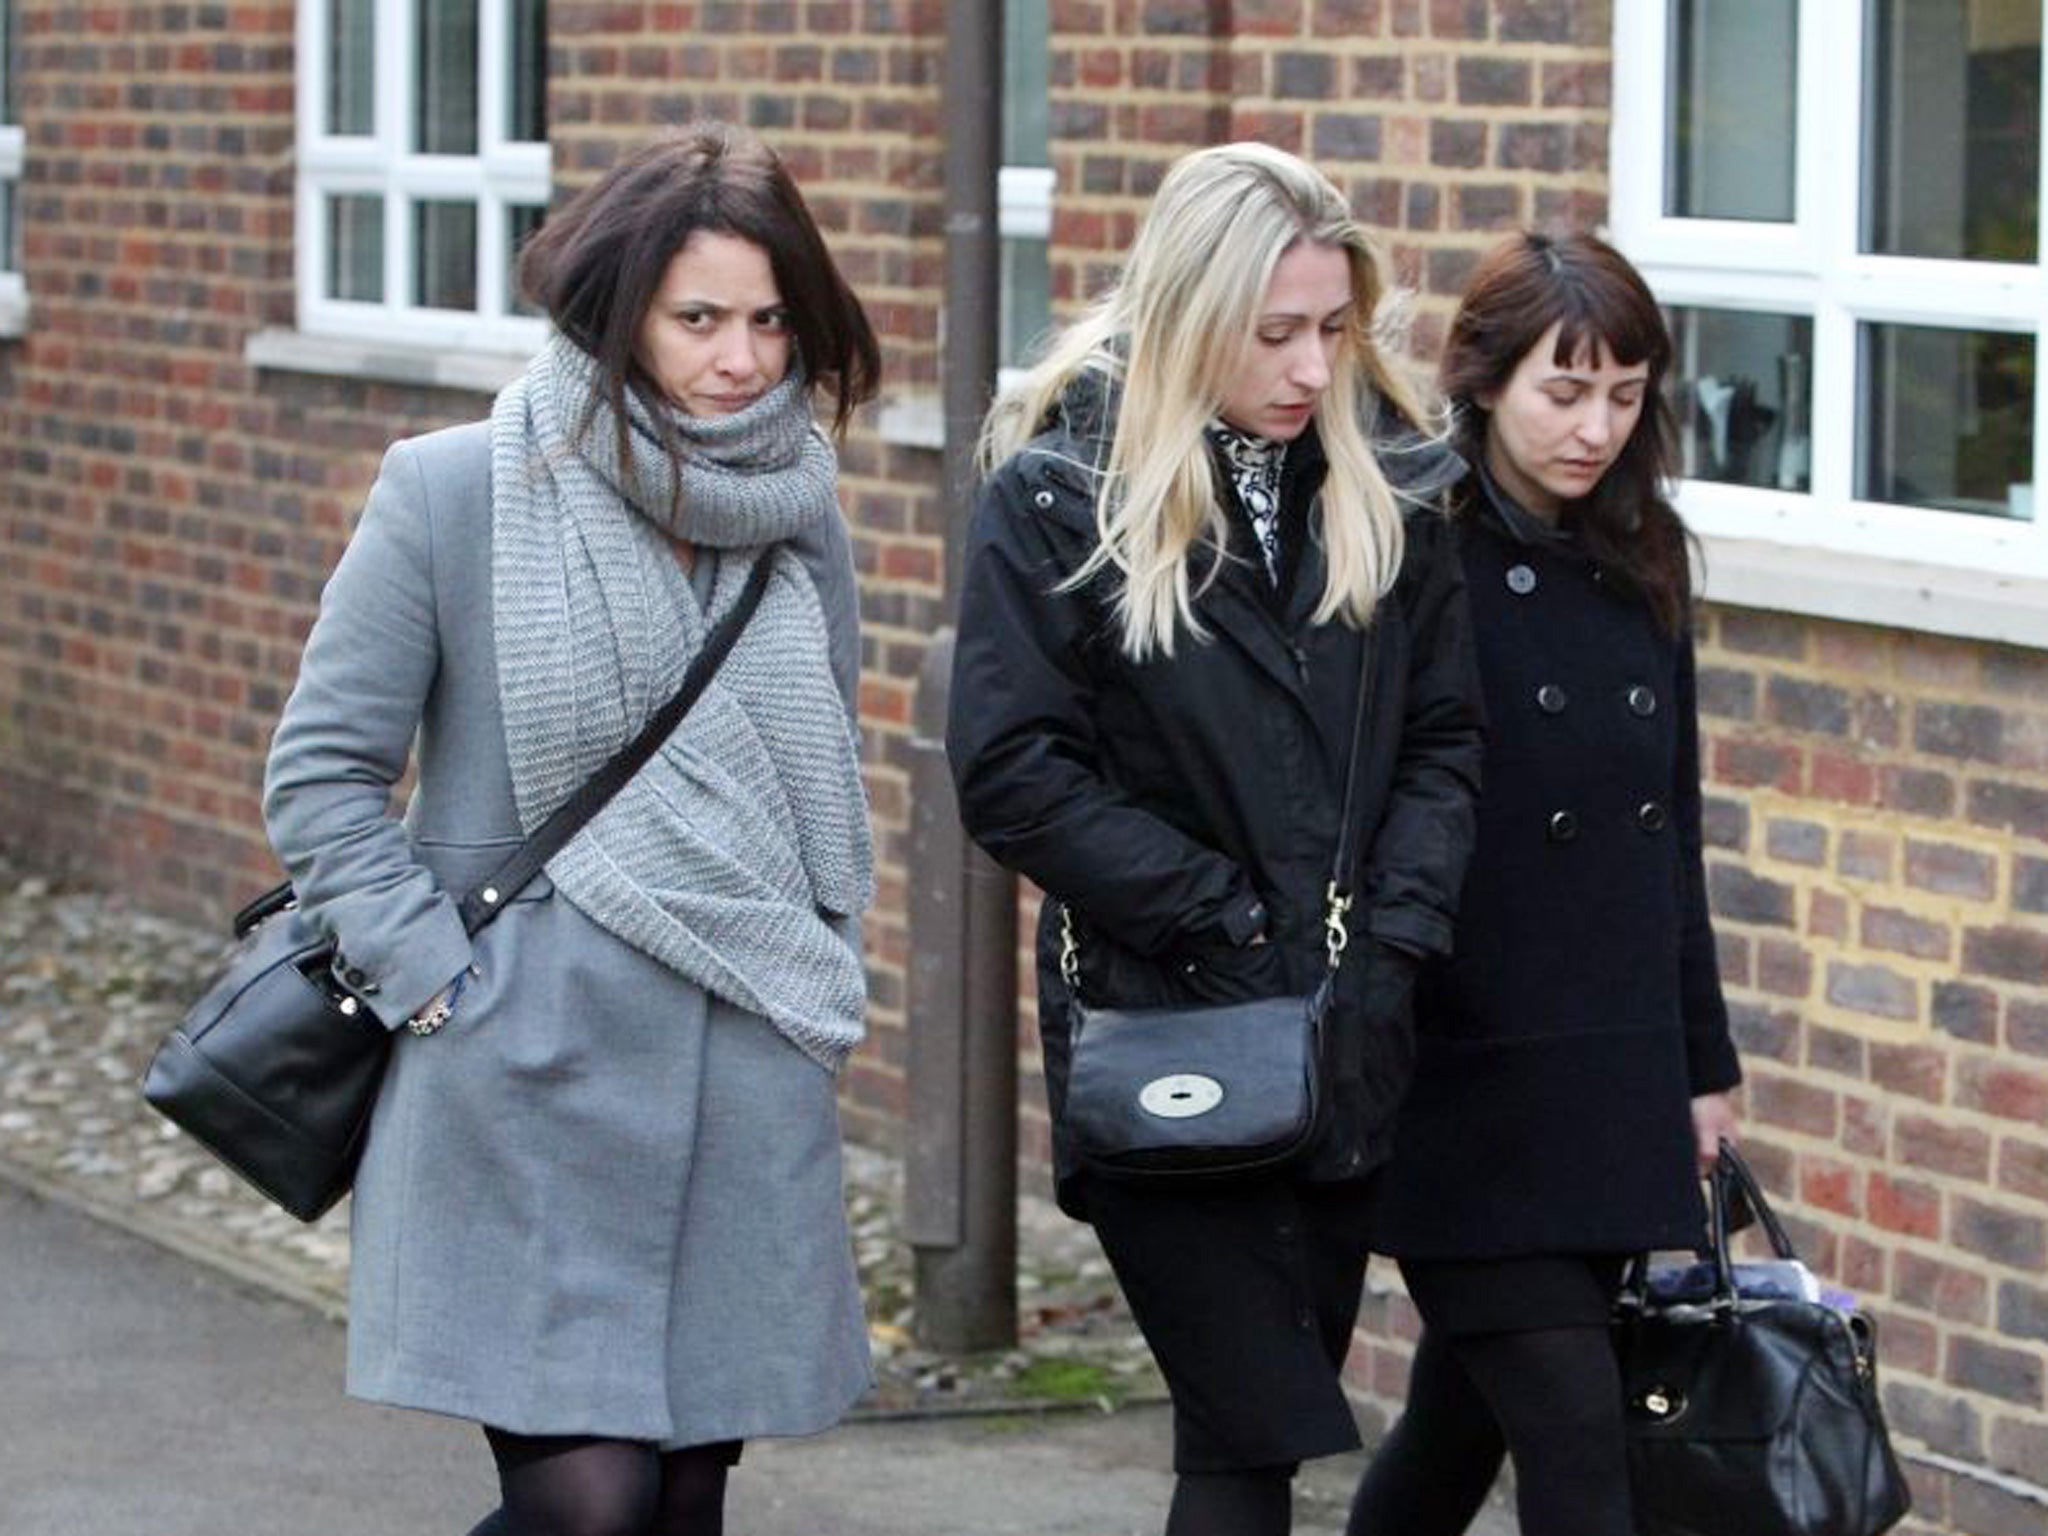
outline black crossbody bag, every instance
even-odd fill
[[[1368,637],[1362,641],[1361,674],[1340,818],[1338,843],[1326,892],[1324,917],[1326,969],[1310,993],[1231,1003],[1122,1009],[1089,1007],[1079,994],[1079,949],[1070,905],[1061,902],[1061,972],[1069,998],[1071,1056],[1064,1118],[1084,1167],[1106,1177],[1135,1181],[1221,1180],[1275,1171],[1306,1152],[1316,1133],[1322,1105],[1323,1040],[1348,935],[1352,876],[1357,856],[1356,800],[1376,657]]]
[[[146,1101],[267,1198],[301,1221],[312,1222],[335,1204],[350,1187],[392,1044],[390,1032],[332,977],[337,945],[306,919],[288,882],[262,895],[235,916],[232,933],[242,943],[218,978],[159,1046],[142,1082]],[[460,898],[457,912],[471,937],[488,925],[523,886],[661,749],[728,655],[765,592],[772,555],[758,559],[735,605],[710,633],[673,697],[485,880]]]

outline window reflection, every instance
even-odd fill
[[[505,137],[512,142],[541,142],[546,140],[546,13],[544,0],[513,0],[511,24],[510,76]]]
[[[1798,4],[1791,0],[1673,0],[1670,8],[1672,117],[1667,145],[1667,215],[1682,217],[1784,222],[1793,218],[1796,133]]]
[[[1666,311],[1676,350],[1669,387],[1680,428],[1679,470],[1686,478],[1804,492],[1810,488],[1810,395],[1813,323],[1808,317],[1701,307],[1674,307]]]
[[[2035,0],[1960,4],[1955,0],[1872,0],[1870,6],[1865,207],[1861,247],[1871,253],[2032,263],[2038,252],[2043,7]]]
[[[423,307],[473,311],[476,305],[477,231],[477,207],[475,203],[437,201],[416,203],[414,213],[415,303]]]
[[[375,133],[374,105],[375,0],[330,0],[327,13],[329,46],[326,132],[340,136],[363,136]]]
[[[508,228],[507,250],[509,254],[506,284],[507,308],[510,313],[523,316],[540,316],[543,311],[520,295],[516,274],[519,254],[524,242],[542,225],[546,209],[535,206],[513,206],[506,209]]]
[[[415,144],[421,154],[475,155],[478,147],[478,0],[419,0],[415,38],[417,54]]]
[[[1861,498],[1955,511],[2025,519],[2034,517],[2033,426],[2037,343],[2032,335],[1874,324],[1862,327],[1862,442],[1857,493]]]
[[[335,299],[375,303],[383,300],[384,199],[376,194],[329,197],[328,294]]]

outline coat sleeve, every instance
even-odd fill
[[[1681,639],[1676,671],[1675,724],[1678,736],[1672,793],[1680,856],[1680,999],[1685,1032],[1689,1085],[1693,1096],[1723,1091],[1739,1083],[1742,1075],[1729,1030],[1728,1016],[1720,980],[1704,875],[1700,752],[1693,643],[1689,635]]]
[[[404,770],[439,661],[428,488],[409,444],[392,447],[345,554],[325,588],[296,682],[272,742],[265,775],[264,814],[273,847],[291,875],[303,911],[338,943],[340,978],[387,1027],[397,1028],[470,964],[471,944],[453,903],[418,859],[391,808],[392,791]]]
[[[1184,939],[1242,943],[1255,931],[1261,914],[1250,881],[1236,864],[1128,799],[1107,777],[1094,720],[1094,690],[1084,653],[1095,609],[1080,593],[1057,590],[1066,572],[1037,518],[1020,506],[1001,472],[979,496],[967,545],[946,742],[964,828],[998,863],[1025,875],[1054,897],[1069,902],[1116,942],[1144,954],[1158,954]]]
[[[1414,515],[1408,529],[1408,578],[1403,584],[1410,644],[1400,740],[1386,811],[1368,851],[1362,882],[1366,930],[1377,940],[1421,956],[1449,952],[1457,903],[1476,830],[1475,803],[1483,754],[1481,693],[1462,566],[1446,520],[1433,512]]]

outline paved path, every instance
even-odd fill
[[[342,1334],[330,1321],[0,1182],[0,1536],[460,1536],[491,1502],[490,1462],[473,1430],[432,1416],[369,1408],[340,1396]],[[1114,1414],[934,1418],[856,1423],[814,1440],[751,1445],[732,1485],[731,1536],[1154,1536],[1170,1486],[1164,1410],[1143,1407]],[[1335,1536],[1356,1457],[1319,1463],[1302,1482],[1296,1536]],[[1511,1536],[1512,1524],[1492,1512],[1477,1536]]]

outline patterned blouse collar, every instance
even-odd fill
[[[1278,587],[1281,567],[1280,522],[1282,481],[1289,444],[1247,433],[1220,421],[1211,421],[1206,430],[1229,473],[1239,501],[1251,522],[1269,582]]]

